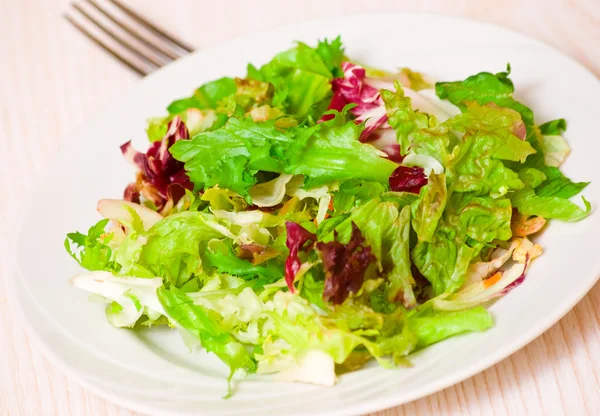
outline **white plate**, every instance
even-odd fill
[[[405,403],[444,388],[487,368],[525,345],[562,317],[595,284],[598,274],[597,235],[600,230],[600,216],[596,213],[576,224],[553,222],[540,239],[546,254],[535,262],[524,284],[491,307],[497,325],[485,333],[462,336],[437,344],[413,357],[413,369],[384,370],[375,365],[341,377],[338,385],[332,388],[290,383],[274,383],[255,377],[240,383],[233,398],[221,400],[226,388],[224,365],[204,353],[189,355],[175,332],[159,330],[136,332],[112,328],[105,320],[102,305],[89,303],[87,294],[67,286],[67,278],[79,270],[61,246],[66,232],[85,229],[98,220],[94,203],[102,197],[118,197],[134,173],[121,156],[118,145],[132,138],[143,142],[146,117],[163,114],[165,105],[176,98],[190,94],[201,83],[225,75],[244,75],[247,61],[260,65],[298,39],[314,45],[318,38],[342,35],[349,56],[378,67],[391,69],[405,65],[444,80],[460,79],[480,71],[501,72],[510,61],[518,98],[534,109],[538,123],[563,116],[570,123],[567,137],[574,150],[564,167],[567,174],[578,180],[593,180],[584,193],[596,206],[600,201],[599,145],[597,139],[597,98],[600,94],[600,83],[580,65],[539,42],[491,25],[432,15],[389,14],[354,16],[290,26],[242,38],[212,49],[197,52],[147,77],[134,89],[77,131],[43,176],[27,208],[18,241],[17,261],[19,272],[11,283],[13,297],[22,311],[28,329],[55,363],[81,384],[101,396],[129,408],[151,414],[206,414],[285,415],[316,414],[344,415],[364,413]]]

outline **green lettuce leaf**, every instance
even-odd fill
[[[374,199],[378,198],[386,191],[386,187],[380,183],[374,182],[369,182],[362,180],[351,179],[341,183],[337,191],[333,193],[334,212],[338,215],[349,211],[356,206],[360,206]]]
[[[256,370],[256,364],[242,343],[235,340],[231,334],[222,324],[222,320],[218,314],[194,303],[186,294],[174,288],[168,289],[163,287],[156,290],[159,300],[169,318],[199,341],[203,348],[219,357],[230,369],[230,380],[236,371],[241,370],[251,373]]]
[[[448,148],[451,142],[450,132],[446,125],[438,125],[435,117],[412,109],[412,100],[404,94],[401,83],[395,82],[395,91],[381,90],[381,96],[385,104],[388,122],[395,132],[397,140],[400,145],[400,155],[408,155],[404,162],[408,164],[410,160],[422,159],[424,155],[434,159],[439,163],[439,169],[433,169],[439,173],[447,165],[449,157]]]
[[[535,191],[536,195],[542,197],[552,197],[569,198],[576,195],[586,187],[591,182],[573,182],[565,176],[562,173],[558,168],[548,166],[543,169],[543,173],[545,178],[537,188],[535,184],[530,184],[529,187],[536,188]]]
[[[292,174],[303,174],[309,178],[305,183],[307,187],[314,187],[335,181],[358,179],[386,184],[390,175],[398,165],[382,157],[382,153],[374,147],[359,141],[360,134],[363,128],[352,121],[345,121],[345,112],[337,113],[333,119],[325,122],[319,123],[311,135],[310,128],[299,132],[287,151],[288,165],[285,171]]]
[[[178,160],[185,162],[185,170],[197,189],[216,186],[236,192],[251,202],[249,189],[259,181],[256,175],[259,171],[294,174],[302,174],[306,176],[305,187],[310,188],[336,181],[340,181],[354,178],[385,183],[397,165],[393,162],[381,157],[381,152],[372,146],[358,141],[362,127],[357,125],[352,121],[345,121],[346,113],[337,113],[333,119],[314,126],[293,128],[283,131],[276,127],[275,121],[256,123],[248,119],[230,118],[224,127],[214,131],[198,134],[191,140],[182,140],[175,143],[170,149],[171,154]]]
[[[462,81],[448,82],[440,82],[436,83],[436,93],[440,99],[447,99],[452,103],[456,105],[464,111],[466,109],[467,103],[475,101],[482,105],[492,102],[500,107],[513,109],[519,113],[527,126],[533,126],[534,122],[533,111],[526,106],[513,99],[514,87],[512,81],[508,78],[510,71],[510,64],[505,72],[501,72],[494,74],[483,72],[473,75]]]
[[[231,190],[249,199],[248,189],[258,182],[255,176],[258,171],[276,172],[280,173],[284,171],[283,152],[292,140],[292,136],[295,130],[281,131],[276,128],[274,121],[257,124],[251,120],[231,117],[225,126],[217,130],[196,135],[192,140],[181,140],[175,143],[170,149],[171,154],[178,160],[185,162],[186,172],[198,190],[217,185],[221,188]]]
[[[166,117],[154,117],[147,120],[147,126],[146,131],[148,139],[151,142],[161,141],[167,133],[168,127],[168,123],[173,117],[170,116]]]
[[[390,270],[388,274],[389,283],[388,298],[391,301],[396,300],[401,302],[406,308],[416,306],[416,299],[413,291],[413,287],[415,283],[411,270],[410,249],[410,231],[411,211],[409,205],[402,208],[397,219],[392,226],[388,228],[385,239],[389,246],[389,255],[384,256],[384,260],[388,260],[387,264],[383,265]]]
[[[519,178],[523,183],[526,186],[533,188],[537,187],[547,179],[547,178],[544,172],[538,169],[532,168],[522,168],[518,173]]]
[[[412,101],[410,97],[406,97],[400,83],[396,81],[394,85],[395,90],[394,92],[384,89],[380,92],[382,100],[384,101],[388,118],[388,122],[395,131],[397,140],[400,145],[401,155],[407,154],[411,146],[411,134],[418,130],[427,128],[433,126],[435,122],[425,113],[421,113],[412,109]]]
[[[300,296],[301,296],[312,304],[317,306],[323,310],[326,311],[330,308],[323,299],[324,284],[325,284],[323,272],[319,273],[320,269],[313,267],[306,272],[303,276],[302,285],[300,292]]]
[[[409,327],[403,309],[399,308],[387,315],[375,312],[370,308],[363,305],[350,302],[346,302],[335,310],[329,317],[322,319],[328,324],[333,323],[335,327],[361,335],[363,346],[385,366],[389,366],[386,362],[382,362],[381,357],[390,357],[394,365],[406,363],[405,356],[414,350],[416,345],[416,337]]]
[[[539,126],[541,134],[549,136],[555,135],[559,135],[563,134],[567,127],[566,121],[562,118],[547,122]]]
[[[399,208],[409,205],[413,204],[417,200],[419,199],[419,195],[411,192],[400,192],[388,191],[390,192],[385,192],[380,195],[381,200],[388,202],[393,202],[397,204]]]
[[[220,101],[233,94],[236,92],[236,84],[234,79],[228,77],[224,77],[204,84],[197,89],[191,97],[186,98],[174,101],[166,108],[170,114],[175,114],[180,113],[189,108],[208,109],[216,109]]]
[[[309,46],[299,41],[295,47],[278,54],[268,63],[261,68],[261,72],[264,74],[272,71],[277,73],[283,69],[298,69],[312,73],[318,74],[324,77],[331,78],[332,76],[331,72],[316,49]]]
[[[193,276],[202,274],[201,254],[205,251],[207,242],[212,239],[230,238],[239,244],[238,237],[231,230],[238,232],[233,225],[210,214],[192,211],[186,211],[163,218],[157,222],[146,231],[141,219],[133,209],[128,209],[131,219],[119,221],[127,227],[127,233],[119,232],[118,239],[112,240],[113,233],[105,235],[104,227],[109,220],[103,220],[91,228],[87,236],[80,233],[69,234],[66,243],[67,250],[71,249],[69,241],[73,241],[83,249],[71,255],[89,270],[108,270],[118,275],[150,278],[158,276],[177,287],[183,287]],[[113,248],[109,247],[109,242]]]
[[[558,166],[564,159],[568,153],[568,146],[560,135],[566,128],[566,123],[564,119],[558,119],[542,124],[538,129],[534,124],[534,118],[531,110],[513,99],[514,86],[508,77],[510,70],[510,65],[507,71],[494,74],[483,72],[470,77],[463,81],[436,83],[436,93],[441,99],[447,99],[458,106],[464,111],[468,112],[468,108],[474,100],[481,105],[492,103],[506,109],[512,109],[520,114],[527,130],[527,141],[537,152],[526,160],[526,167],[542,170],[545,165]],[[519,160],[523,162],[523,158],[510,158],[506,160]],[[508,150],[513,149],[512,152],[519,148],[508,146]],[[511,164],[512,169],[519,170],[515,167]],[[531,149],[523,148],[522,150],[528,151]]]
[[[457,205],[458,217],[458,229],[472,239],[482,243],[488,243],[496,239],[503,240],[508,240],[512,235],[510,225],[512,213],[512,208],[510,200],[506,198],[474,197],[467,194],[455,194],[448,205]]]
[[[369,304],[374,311],[380,313],[390,314],[398,309],[399,305],[395,300],[390,301],[387,288],[383,285],[381,285],[371,292],[369,294],[368,301],[369,299]]]
[[[413,203],[412,208],[412,226],[416,233],[420,241],[432,241],[436,228],[445,208],[447,199],[446,178],[444,174],[430,174],[428,184],[421,189],[421,198]]]
[[[327,107],[328,100],[331,95],[331,88],[330,81],[333,77],[332,71],[341,52],[341,43],[335,41],[331,44],[323,44],[315,49],[303,43],[299,42],[296,47],[278,54],[268,63],[264,65],[258,70],[252,67],[249,71],[249,76],[259,80],[269,82],[274,86],[275,90],[273,105],[280,105],[284,107],[287,114],[294,115],[302,119],[316,105],[322,113]]]
[[[473,193],[453,193],[448,200],[444,214],[430,240],[420,240],[413,249],[411,255],[415,265],[419,270],[431,283],[435,295],[458,290],[463,284],[469,264],[485,245],[495,239],[509,239],[511,235],[510,223],[512,211],[511,202],[506,198],[494,198],[487,196],[478,196]]]
[[[250,261],[243,259],[237,257],[230,242],[223,242],[218,249],[213,250],[209,249],[203,257],[204,264],[204,268],[212,267],[216,268],[218,272],[225,273],[239,277],[245,280],[257,278],[263,278],[262,283],[267,284],[272,283],[280,279],[284,276],[284,271],[283,262],[274,260],[270,260],[259,265],[253,265]]]
[[[158,117],[150,118],[146,129],[147,137],[150,142],[161,141],[167,133],[168,125],[175,116],[179,116],[185,124],[188,131],[191,136],[201,132],[221,127],[227,119],[227,115],[218,113],[212,109],[199,109],[194,107],[190,107],[178,112],[169,115],[165,117]]]
[[[566,198],[575,194],[585,187],[586,183],[573,183],[558,171],[552,169],[562,163],[569,151],[569,147],[561,136],[566,128],[565,119],[558,119],[542,124],[538,129],[534,124],[532,110],[513,99],[514,86],[508,77],[510,70],[510,66],[507,71],[496,74],[482,73],[470,77],[463,81],[436,83],[436,92],[440,98],[445,98],[457,105],[465,112],[472,112],[472,100],[481,104],[492,103],[505,109],[513,109],[520,114],[527,129],[527,140],[520,146],[516,146],[514,142],[505,147],[508,154],[500,157],[497,149],[493,157],[502,159],[522,162],[535,149],[537,153],[530,156],[525,163],[524,169],[537,169],[523,172],[514,164],[509,163],[510,167],[518,171],[521,184],[516,181],[513,172],[495,163],[494,172],[498,179],[491,182],[487,180],[484,189],[490,188],[492,193],[502,195],[508,190],[519,190],[525,183],[528,187],[516,193],[520,206],[529,211],[540,211],[533,207],[542,202],[526,189],[539,187],[536,191],[537,196],[548,197],[557,195]],[[555,207],[544,210],[545,213],[563,218],[575,219],[585,215],[587,209],[578,211],[576,206],[566,201],[554,200],[551,204]],[[488,177],[491,168],[480,162],[478,167],[485,169]],[[541,185],[542,177],[539,172],[550,177]],[[509,117],[496,119],[503,124]],[[465,189],[474,190],[475,186],[471,185]]]
[[[409,151],[409,155],[426,155],[434,158],[443,166],[447,166],[449,159],[448,147],[449,147],[451,141],[448,129],[443,126],[439,126],[435,128],[423,129],[412,133],[411,138],[411,146]]]
[[[105,228],[110,220],[104,218],[89,229],[87,235],[79,232],[71,233],[67,234],[64,244],[65,248],[70,255],[75,260],[84,268],[91,271],[98,270],[118,270],[118,265],[111,261],[112,251],[108,244],[112,238],[112,234],[106,234]],[[73,244],[80,250],[74,250],[71,245]]]
[[[147,241],[147,237],[145,233],[130,232],[114,250],[112,260],[120,266],[118,274],[122,276],[131,276],[151,278],[156,276],[155,274],[139,262],[142,252]]]
[[[566,221],[578,221],[588,216],[591,211],[591,205],[586,199],[582,197],[584,208],[580,207],[568,199],[557,196],[538,196],[532,188],[523,188],[513,194],[510,198],[513,206],[518,209],[519,213],[526,216],[539,216],[548,219],[554,218]]]
[[[520,118],[519,114],[510,109],[493,107],[484,107],[477,104],[469,104],[466,108],[464,113],[448,121],[447,124],[453,128],[466,133],[456,151],[455,156],[449,164],[448,175],[453,190],[459,192],[476,192],[481,195],[490,194],[498,196],[504,195],[509,191],[523,188],[523,183],[516,172],[508,168],[503,161],[524,162],[528,156],[535,153],[533,147],[526,141],[521,140],[513,134],[515,128],[519,128]]]
[[[160,221],[148,230],[148,239],[139,257],[139,263],[155,275],[163,277],[174,286],[179,287],[186,283],[193,275],[201,272],[201,253],[208,240],[215,238],[224,238],[223,232],[215,229],[216,220],[209,214],[194,212],[182,212],[182,213],[169,216]]]
[[[316,49],[316,53],[320,56],[322,61],[327,67],[335,79],[344,75],[341,69],[341,64],[344,58],[344,49],[340,35],[331,41],[325,38],[324,40],[318,42]]]
[[[347,302],[337,308],[329,315],[318,315],[303,298],[278,291],[273,299],[274,311],[265,313],[273,324],[269,324],[271,337],[263,344],[264,354],[257,355],[259,362],[259,372],[279,371],[278,364],[288,358],[298,357],[305,351],[317,350],[325,352],[338,364],[343,364],[355,350],[365,349],[383,365],[387,366],[404,362],[403,358],[415,348],[416,338],[409,329],[401,309],[390,315],[384,315],[376,312],[364,305]],[[386,357],[391,358],[392,363],[387,362]]]
[[[496,159],[516,161],[523,163],[527,157],[536,152],[528,141],[522,140],[515,135],[522,127],[521,115],[517,112],[507,108],[501,108],[494,106],[482,106],[475,102],[466,104],[462,113],[449,120],[445,123],[454,129],[470,134],[485,135],[493,149],[490,153]]]
[[[237,106],[245,111],[265,105],[270,106],[274,93],[273,87],[270,83],[251,79],[234,78],[236,92],[221,99],[218,103],[217,110],[222,113],[231,114],[235,112]]]
[[[285,351],[275,351],[278,356],[285,355],[294,357],[304,351],[316,349],[325,352],[337,363],[343,363],[348,356],[362,341],[360,337],[333,325],[329,328],[324,326],[318,315],[305,299],[288,293],[276,292],[273,301],[273,310],[265,314],[270,321],[269,332],[272,336],[272,341],[268,340],[263,346],[264,356],[259,358],[259,372],[266,372],[260,368],[265,365],[266,359],[275,360],[275,356],[267,357],[267,352],[271,346],[271,342],[276,343],[278,337],[288,343]]]
[[[429,307],[425,307],[417,312],[410,315],[408,319],[408,325],[411,331],[415,333],[417,340],[417,348],[423,348],[452,336],[466,332],[479,331],[483,331],[493,326],[493,321],[491,316],[485,308],[479,306],[474,308],[455,311],[439,311]]]
[[[423,241],[419,241],[412,250],[411,255],[413,262],[418,269],[430,282],[435,295],[458,290],[462,285],[471,260],[477,255],[481,248],[481,245],[474,247],[469,246],[459,239],[451,238],[443,231],[437,231],[434,235],[431,242]]]
[[[239,194],[229,190],[216,187],[210,187],[212,188],[205,189],[200,199],[207,202],[212,210],[222,210],[238,212],[246,209],[248,204],[246,202]]]

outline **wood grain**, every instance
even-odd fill
[[[11,271],[7,251],[11,246],[14,223],[25,195],[34,192],[32,181],[71,131],[121,92],[137,83],[137,77],[68,26],[61,16],[68,6],[67,0],[0,0],[0,237],[0,276],[3,280]],[[365,11],[426,11],[479,19],[511,28],[544,41],[572,56],[598,76],[600,72],[600,4],[597,0],[505,1],[479,0],[463,1],[426,0],[418,1],[373,0],[369,1],[313,0],[286,2],[275,0],[216,2],[140,0],[127,2],[146,16],[201,49],[255,31],[304,20]],[[598,284],[567,316],[534,342],[490,369],[446,390],[377,415],[434,415],[438,414],[507,415],[600,414],[600,288]],[[134,415],[128,411],[90,394],[64,376],[45,359],[23,330],[2,284],[0,290],[0,415]]]

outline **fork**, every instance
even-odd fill
[[[63,15],[71,24],[87,37],[119,61],[140,75],[144,76],[172,61],[192,52],[194,48],[159,28],[118,0],[109,0],[101,5],[97,0],[86,0],[71,3],[73,10]]]

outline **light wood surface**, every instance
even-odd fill
[[[0,279],[4,280],[11,271],[6,253],[11,244],[12,228],[25,195],[34,192],[32,181],[71,131],[139,80],[136,76],[70,27],[61,16],[68,6],[67,0],[0,0],[0,237]],[[193,1],[130,0],[126,3],[200,49],[252,32],[294,22],[362,11],[426,11],[475,18],[512,28],[550,44],[572,56],[598,76],[600,72],[600,2],[596,0],[533,1],[505,0],[439,1],[433,0],[372,0],[367,2],[349,0]],[[598,284],[567,316],[534,342],[490,369],[460,384],[409,404],[382,412],[377,415],[449,414],[454,415],[561,415],[600,414],[600,288]],[[4,285],[0,285],[0,415],[130,415],[134,413],[107,402],[87,392],[56,369],[29,340],[11,306]],[[45,201],[41,203],[62,203],[58,201]]]

